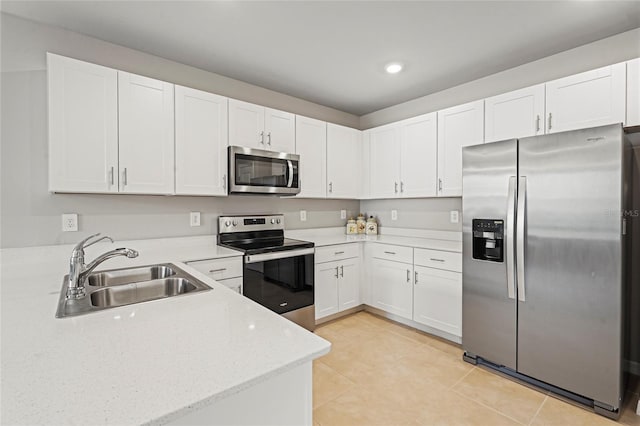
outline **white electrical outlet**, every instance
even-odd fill
[[[342,219],[346,219],[347,212],[345,211],[347,210],[341,210],[340,213],[340,218]]]
[[[450,222],[453,223],[458,223],[459,221],[459,211],[455,210],[451,211],[450,212]]]
[[[392,210],[391,213],[391,219],[395,221],[396,220],[398,219],[398,215],[397,210]]]
[[[190,226],[192,227],[196,227],[201,225],[200,216],[200,212],[190,212]]]
[[[63,214],[62,217],[62,231],[65,232],[73,232],[78,231],[78,215],[76,214]]]
[[[301,210],[300,213],[300,220],[302,221],[306,221],[307,219],[307,214],[306,210]]]

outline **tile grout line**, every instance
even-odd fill
[[[478,367],[474,366],[470,369],[470,370],[459,379],[452,385],[447,389],[452,390],[453,390],[453,388],[461,382],[473,371]]]
[[[496,413],[515,422],[520,425],[527,426],[527,425],[505,413],[500,411],[495,408],[485,404],[482,402],[471,398],[463,394],[452,388],[449,390],[457,394],[468,401],[475,403]]]
[[[544,399],[536,411],[531,419],[528,424],[530,426],[536,418],[540,412],[542,408],[547,401],[549,397],[549,395],[547,392]]]

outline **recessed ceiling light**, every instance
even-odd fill
[[[395,62],[394,63],[390,63],[385,66],[386,73],[393,74],[399,73],[403,68],[403,65],[399,63]]]

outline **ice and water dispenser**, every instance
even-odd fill
[[[491,219],[472,219],[473,237],[473,259],[497,262],[503,262],[504,256],[504,221]]]

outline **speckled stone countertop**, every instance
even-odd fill
[[[163,424],[329,352],[330,343],[218,283],[181,262],[204,259],[239,256],[239,252],[216,246],[215,236],[197,237],[99,243],[86,249],[86,259],[91,260],[100,253],[119,247],[130,247],[141,252],[137,259],[114,258],[101,265],[102,269],[172,262],[209,285],[214,290],[105,310],[82,316],[60,319],[54,317],[63,277],[67,272],[71,245],[11,249],[0,250],[1,341],[1,424],[92,424]]]

